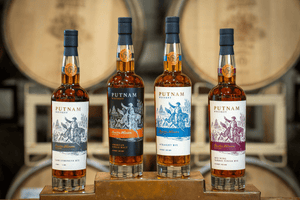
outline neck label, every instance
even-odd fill
[[[223,76],[227,78],[231,78],[232,77],[236,74],[236,70],[235,69],[232,65],[227,64],[225,65],[221,68],[219,68],[219,74],[221,74]]]
[[[121,61],[126,62],[128,62],[132,60],[132,54],[130,50],[128,49],[122,49],[120,52],[120,56],[119,54]]]
[[[72,63],[68,63],[65,67],[64,71],[67,76],[75,76],[77,73],[78,69],[76,65]]]
[[[178,54],[177,54],[174,52],[170,52],[170,53],[164,56],[164,61],[168,61],[167,62],[172,65],[176,65],[178,62],[182,60],[182,56]]]

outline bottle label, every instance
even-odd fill
[[[232,76],[236,75],[236,69],[231,65],[227,64],[225,65],[221,68],[219,68],[219,76],[223,76],[227,78],[231,78]]]
[[[158,155],[175,156],[190,155],[190,143],[191,109],[191,87],[155,87],[156,116],[156,131],[157,153]]]
[[[177,54],[174,52],[170,52],[170,53],[164,56],[164,61],[166,61],[172,65],[176,65],[178,62],[182,60],[182,56],[178,54]]]
[[[67,76],[75,76],[77,73],[78,69],[76,65],[72,63],[67,63],[69,64],[66,64],[65,68],[64,66],[64,71]]]
[[[224,170],[238,170],[245,169],[245,153],[246,131],[246,101],[210,101],[210,107],[211,147],[211,161],[213,169]]]
[[[117,156],[136,156],[143,155],[143,143],[144,121],[144,88],[112,88],[108,87],[108,103],[109,125],[109,147],[110,155]]]
[[[89,102],[64,102],[52,101],[52,168],[56,170],[77,170],[86,169],[87,145],[88,122]]]
[[[126,62],[128,62],[132,60],[132,54],[130,50],[128,49],[122,49],[120,52],[119,58],[120,56],[121,61]]]

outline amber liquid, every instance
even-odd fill
[[[74,76],[70,77],[64,74],[62,76],[62,85],[53,92],[51,99],[52,101],[69,102],[84,102],[89,101],[89,97],[87,92],[79,85],[79,73]],[[76,179],[81,178],[86,176],[86,169],[80,170],[58,170],[52,169],[52,176],[57,178],[64,179]],[[52,105],[51,108],[52,110]],[[52,122],[51,125],[52,127]]]
[[[121,61],[117,61],[117,73],[109,79],[107,83],[107,87],[114,88],[144,88],[144,84],[143,80],[139,76],[135,74],[134,69],[134,61],[125,62]],[[125,166],[141,164],[143,163],[143,155],[137,156],[114,156],[110,155],[109,160],[111,164],[116,165],[127,165]]]
[[[208,113],[209,125],[210,125],[211,124],[210,117],[210,102],[211,100],[216,101],[241,101],[246,100],[246,96],[244,91],[238,86],[235,83],[236,76],[231,77],[227,78],[223,76],[218,76],[218,80],[219,84],[212,89],[209,93],[208,98]],[[233,178],[244,177],[245,175],[245,169],[241,170],[222,170],[212,169],[211,167],[211,173],[213,176],[225,178]],[[209,132],[210,142],[211,140],[211,127],[209,126]],[[212,143],[209,144],[212,145]]]
[[[154,87],[185,87],[192,86],[191,80],[185,75],[181,73],[182,67],[182,63],[180,60],[176,65],[172,65],[170,62],[164,61],[164,73],[157,77],[154,84]],[[182,166],[190,164],[190,155],[180,156],[171,156],[157,155],[157,164],[163,165],[166,166]],[[156,115],[156,108],[155,110],[155,117]]]

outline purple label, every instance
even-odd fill
[[[214,142],[212,142],[211,145],[211,150],[224,151],[245,151],[245,142],[233,143]]]

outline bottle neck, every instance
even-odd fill
[[[167,34],[166,37],[164,52],[164,73],[172,73],[176,72],[181,73],[182,69],[182,61],[181,46],[179,40],[179,35],[177,34]]]
[[[222,55],[220,54],[219,58],[218,77],[218,83],[221,84],[232,84],[232,85],[236,84],[236,72],[235,59],[233,54],[231,55]]]
[[[134,73],[134,48],[132,42],[131,34],[120,34],[119,37],[117,51],[117,73]]]
[[[80,71],[80,67],[79,63],[78,52],[77,47],[65,47],[64,52],[64,54],[62,66],[62,84],[65,85],[79,85]]]

